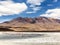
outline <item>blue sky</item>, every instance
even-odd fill
[[[60,12],[60,0],[0,0],[0,22],[4,22],[5,21],[10,20],[17,17],[37,17],[42,16],[54,18],[60,19],[60,14],[59,16]]]

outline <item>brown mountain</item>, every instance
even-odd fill
[[[20,17],[16,18],[10,21],[6,21],[6,22],[0,24],[0,30],[2,28],[6,29],[6,28],[10,30],[17,31],[60,31],[60,20],[51,18],[43,17],[31,18],[25,18]]]

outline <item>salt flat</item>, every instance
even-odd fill
[[[3,45],[21,45],[19,44],[24,45],[60,45],[60,32],[0,32],[0,44]]]

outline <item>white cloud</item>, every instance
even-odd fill
[[[34,11],[36,11],[40,9],[42,7],[36,7],[32,8]]]
[[[47,6],[53,6],[53,4],[47,4]]]
[[[36,13],[36,11],[29,11],[25,13],[28,13],[26,14]]]
[[[47,10],[45,14],[40,15],[40,16],[49,17],[53,18],[60,19],[60,8],[55,8],[57,9],[51,9]]]
[[[27,8],[26,4],[24,3],[15,3],[11,0],[6,0],[4,1],[0,1],[0,16],[5,15],[9,15],[18,14],[26,10]]]
[[[45,1],[43,0],[27,0],[27,3],[29,3],[33,5],[41,5],[41,2]]]
[[[35,13],[42,8],[40,7],[42,6],[35,6],[38,5],[42,5],[40,4],[46,0],[27,0],[27,3],[32,5],[28,6],[31,7],[31,8],[33,11],[26,12],[29,13]]]
[[[46,13],[39,16],[49,17],[53,18],[60,19],[60,9],[58,8],[54,9],[51,9],[50,11],[50,9],[46,11]]]
[[[42,8],[38,7],[33,7],[32,10],[34,11],[27,11],[26,13],[28,14],[35,13],[40,9]]]
[[[59,0],[53,0],[53,2],[57,2]]]

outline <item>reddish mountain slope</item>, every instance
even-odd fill
[[[0,28],[4,27],[2,28],[8,28],[15,31],[60,31],[60,20],[56,19],[43,17],[31,18],[25,18],[20,17],[16,18],[10,21],[6,21],[6,22],[0,24]]]

